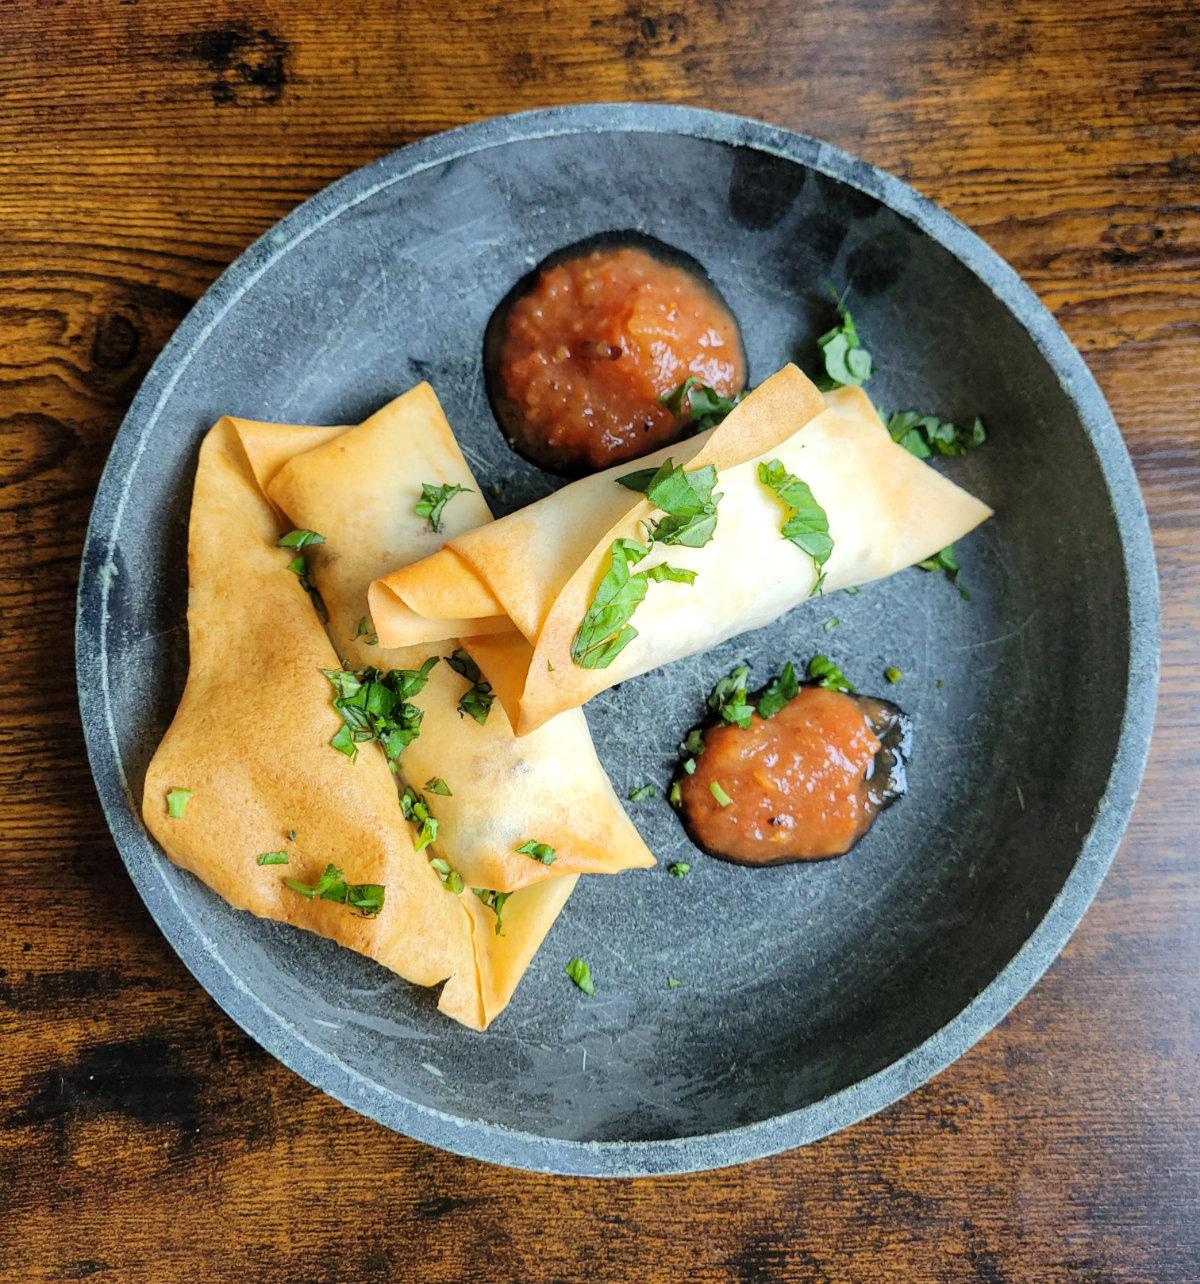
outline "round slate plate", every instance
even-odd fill
[[[1085,365],[1032,293],[977,237],[897,180],[818,142],[741,118],[655,106],[608,105],[544,111],[470,126],[396,152],[317,194],[249,249],[200,301],[156,362],[118,435],[96,499],[83,560],[77,625],[78,683],[91,763],[110,825],[135,884],[173,947],[222,1007],[259,1042],[310,1082],[390,1127],[453,1151],[523,1168],[581,1174],[657,1174],[723,1166],[807,1143],[885,1106],[944,1068],[1003,1017],[1059,952],[1099,885],[1132,806],[1150,734],[1157,672],[1157,582],[1144,510],[1123,442]],[[517,508],[557,484],[508,450],[486,408],[480,341],[491,308],[532,264],[563,243],[613,228],[640,228],[702,260],[743,323],[753,382],[795,357],[811,369],[815,338],[831,320],[825,286],[843,287],[878,366],[870,387],[878,405],[985,418],[989,443],[946,471],[995,507],[998,516],[959,545],[967,602],[945,578],[911,570],[859,593],[808,602],[771,627],[623,685],[587,706],[594,737],[618,790],[668,779],[677,738],[696,718],[712,682],[744,659],[762,681],[787,659],[828,652],[862,689],[891,694],[914,716],[917,738],[909,798],[886,813],[855,853],[840,861],[753,871],[699,855],[662,800],[630,806],[661,864],[652,872],[582,880],[507,1010],[486,1034],[472,1034],[437,1016],[430,994],[323,940],[234,911],[165,860],[142,828],[136,804],[147,760],[172,714],[186,674],[186,517],[198,441],[219,414],[316,423],[355,422],[422,377],[432,381],[480,479],[499,488],[497,511]],[[598,994],[586,1000],[562,974],[574,954],[590,960]],[[905,676],[888,691],[881,671],[892,664]],[[684,880],[665,873],[680,858],[693,866]]]

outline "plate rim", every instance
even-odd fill
[[[559,1175],[629,1177],[680,1174],[728,1167],[807,1145],[881,1110],[932,1079],[998,1025],[1058,957],[1094,897],[1119,845],[1141,783],[1153,728],[1159,669],[1159,608],[1156,566],[1148,519],[1130,456],[1100,389],[1081,356],[1030,287],[982,238],[902,180],[820,140],[744,116],[657,103],[598,103],[537,109],[471,123],[413,142],[347,174],[297,206],[239,255],[201,296],[155,359],[114,438],[89,519],[81,559],[75,627],[77,689],[89,764],[109,829],[131,879],[168,943],[216,1003],[257,1043],[315,1087],[392,1130],[452,1153],[526,1171]],[[508,143],[594,132],[667,133],[748,148],[806,166],[875,197],[951,253],[989,289],[1029,335],[1080,416],[1104,477],[1122,549],[1129,620],[1129,662],[1120,732],[1104,792],[1063,887],[1015,955],[983,990],[939,1030],[882,1070],[808,1106],[741,1127],[665,1140],[584,1142],[552,1138],[443,1112],[385,1090],[324,1049],[317,1048],[222,964],[214,942],[188,913],[167,879],[166,859],[144,828],[118,754],[108,688],[105,637],[114,567],[112,556],[133,474],[161,412],[180,377],[233,304],[276,262],[332,218],[424,169]]]

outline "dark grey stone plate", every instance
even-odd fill
[[[390,1127],[456,1152],[535,1170],[588,1174],[657,1174],[724,1166],[806,1143],[892,1103],[957,1058],[1011,1009],[1058,953],[1098,887],[1132,807],[1150,734],[1158,664],[1156,576],[1144,510],[1122,439],[1085,365],[1032,293],[981,240],[897,180],[816,141],[751,121],[692,110],[623,105],[550,110],[471,126],[398,151],[316,195],[250,248],[200,301],[156,362],[118,435],[98,493],[82,563],[77,632],[79,691],[91,762],[109,822],[134,882],[171,944],[220,1005],[259,1042],[310,1082]],[[812,368],[813,340],[830,318],[823,287],[844,288],[879,369],[869,388],[880,405],[986,418],[990,442],[946,471],[995,506],[997,517],[959,546],[968,602],[944,579],[912,570],[860,592],[807,603],[771,627],[623,685],[587,707],[596,742],[618,789],[667,780],[675,744],[715,679],[744,658],[762,680],[786,659],[828,652],[863,690],[882,692],[885,665],[904,670],[896,698],[917,724],[911,792],[848,858],[819,865],[746,870],[699,855],[662,800],[631,807],[661,866],[653,872],[583,880],[507,1010],[486,1035],[468,1033],[437,1016],[430,995],[325,941],[233,911],[162,857],[137,818],[143,769],[175,706],[186,671],[185,530],[197,441],[218,414],[320,423],[356,421],[421,377],[432,380],[480,478],[500,486],[499,511],[515,508],[557,484],[509,451],[489,415],[481,370],[481,335],[492,307],[534,262],[563,243],[611,228],[641,228],[701,259],[742,321],[754,381],[794,356]],[[590,960],[598,994],[587,1000],[562,974],[574,954]],[[684,880],[665,873],[677,858],[693,865]]]

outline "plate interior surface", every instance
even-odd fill
[[[808,1140],[877,1108],[933,1073],[991,1026],[1049,963],[1098,885],[1137,787],[1153,691],[1153,567],[1129,462],[1089,376],[1048,316],[983,244],[894,180],[813,142],[734,118],[653,108],[587,108],[494,122],[408,149],[353,175],[300,209],[236,263],[180,329],[133,406],[103,482],[85,554],[79,620],[81,697],[96,778],[123,855],[151,908],[189,967],[252,1034],[313,1082],[392,1126],[463,1152],[531,1167],[588,1172],[670,1171],[732,1162]],[[135,815],[146,763],[172,715],[186,675],[186,521],[198,442],[220,414],[305,423],[355,423],[421,378],[432,382],[495,512],[511,511],[561,484],[510,451],[489,412],[481,364],[482,333],[493,307],[532,264],[564,243],[616,228],[636,228],[687,250],[706,266],[742,324],[753,383],[791,359],[815,374],[815,337],[832,323],[828,287],[844,292],[877,370],[868,387],[878,406],[985,419],[990,440],[972,456],[935,465],[996,508],[996,517],[958,546],[967,600],[943,577],[910,570],[859,592],[812,600],[765,629],[622,685],[587,706],[592,735],[618,792],[669,781],[678,739],[699,717],[707,690],[740,661],[762,682],[788,661],[829,654],[861,689],[897,700],[916,722],[910,792],[844,860],[751,871],[709,859],[692,847],[663,798],[628,806],[660,863],[656,871],[582,880],[503,1016],[482,1036],[441,1019],[430,994],[323,940],[234,911],[160,856]],[[573,955],[591,962],[597,997],[585,999],[562,974]],[[686,879],[667,875],[676,860],[691,863]],[[1151,598],[1136,596],[1148,564]]]

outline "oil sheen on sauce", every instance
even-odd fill
[[[763,865],[828,858],[844,854],[866,833],[883,807],[906,792],[905,767],[911,743],[911,723],[899,708],[886,700],[806,686],[773,717],[765,720],[754,714],[748,729],[726,724],[705,729],[693,775],[680,770],[680,814],[692,839],[708,853],[742,864]]]
[[[650,237],[616,234],[560,250],[515,288],[494,315],[485,338],[485,369],[491,402],[506,436],[518,451],[543,468],[565,475],[583,475],[648,453],[685,435],[687,428],[660,400],[691,376],[730,397],[745,385],[746,367],[738,325],[698,262]]]

